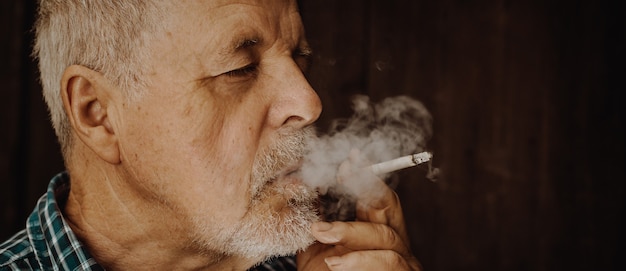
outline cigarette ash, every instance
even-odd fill
[[[378,103],[372,103],[368,96],[358,95],[352,99],[354,114],[348,119],[340,119],[333,121],[327,134],[311,139],[309,152],[306,156],[299,174],[306,184],[317,189],[323,195],[321,204],[327,220],[344,220],[340,217],[328,217],[344,213],[343,207],[353,205],[353,199],[365,191],[371,191],[372,182],[377,180],[360,179],[356,182],[337,182],[337,172],[341,163],[347,160],[353,151],[358,149],[359,159],[352,159],[351,164],[355,172],[369,165],[424,151],[428,140],[432,134],[432,116],[421,102],[406,96],[400,96],[387,98]],[[355,185],[344,185],[350,183]]]

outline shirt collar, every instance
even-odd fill
[[[30,216],[27,223],[27,232],[38,262],[43,270],[104,270],[89,253],[73,232],[65,220],[60,210],[67,200],[69,194],[70,184],[69,176],[66,172],[56,175],[51,181],[46,192],[39,200],[35,209]]]

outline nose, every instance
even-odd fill
[[[308,81],[299,67],[292,59],[284,60],[282,65],[278,65],[277,71],[272,77],[274,83],[271,87],[274,93],[270,109],[268,113],[269,123],[276,128],[285,127],[298,128],[302,128],[311,124],[317,120],[321,112],[322,108],[321,102],[319,97]]]

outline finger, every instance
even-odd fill
[[[347,160],[344,161],[339,165],[336,177],[337,177],[337,183],[340,189],[350,195],[360,198],[376,199],[381,196],[379,184],[382,180],[369,169],[366,167],[371,163],[364,158],[357,149],[352,149]]]
[[[404,240],[390,227],[386,225],[364,222],[316,222],[311,227],[313,236],[320,242],[326,244],[330,244],[344,247],[351,250],[392,250],[404,255],[411,255]]]
[[[300,251],[297,255],[297,270],[328,270],[325,263],[323,261],[325,258],[338,255],[342,255],[350,251],[341,247],[328,245],[316,242],[316,243],[310,246],[304,251]]]
[[[360,198],[357,199],[357,205],[356,216],[358,221],[366,221],[374,223],[389,225],[393,229],[401,236],[403,240],[408,240],[401,204],[399,198],[396,193],[383,182],[381,180],[377,189],[382,192],[382,196],[376,199]]]
[[[389,199],[387,193],[389,188],[380,177],[375,174],[364,165],[372,164],[364,157],[363,157],[358,149],[352,149],[349,154],[348,159],[341,163],[338,169],[337,175],[339,184],[346,186],[347,190],[359,200],[361,204],[374,206],[379,208],[384,207]]]
[[[364,158],[356,148],[350,152],[348,159],[339,166],[338,175],[338,182],[344,186],[351,194],[356,196],[357,202],[357,220],[383,224],[391,226],[404,240],[408,240],[401,205],[397,194],[384,183],[384,181],[370,171],[364,170],[362,166]]]
[[[413,270],[420,270],[419,267],[406,261],[404,257],[396,252],[388,250],[371,250],[367,251],[357,251],[348,253],[342,256],[336,256],[325,258],[325,261],[329,269],[333,271],[354,270],[363,270],[367,271],[372,270],[392,270],[396,271]]]

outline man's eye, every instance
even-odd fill
[[[230,77],[245,77],[254,76],[256,75],[258,70],[256,64],[252,64],[239,69],[234,70],[226,72],[225,75],[229,76]]]

